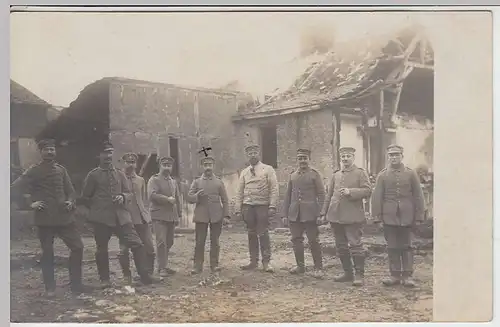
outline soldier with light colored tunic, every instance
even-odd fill
[[[149,179],[147,187],[150,204],[150,213],[153,221],[157,248],[158,270],[160,277],[164,277],[175,274],[176,271],[168,267],[168,258],[170,250],[174,243],[175,227],[178,223],[182,214],[180,202],[180,192],[177,183],[171,176],[174,160],[172,157],[164,156],[159,159],[160,172]]]
[[[389,165],[378,174],[371,200],[372,214],[376,223],[383,223],[384,234],[387,244],[390,274],[389,278],[383,280],[383,285],[390,286],[402,283],[405,287],[414,287],[415,283],[412,278],[413,270],[412,229],[416,224],[420,224],[424,219],[425,207],[423,193],[419,179],[415,171],[407,167],[402,163],[403,155],[403,147],[396,145],[390,145],[387,150]]]
[[[344,271],[342,275],[335,277],[334,281],[341,282],[348,282],[352,281],[353,285],[358,286],[363,285],[365,259],[365,250],[362,241],[362,228],[366,221],[365,213],[363,205],[363,199],[368,198],[371,193],[371,186],[368,175],[364,169],[357,167],[354,163],[355,153],[355,149],[350,147],[344,147],[339,149],[342,168],[334,173],[330,183],[329,190],[322,211],[321,216],[326,218],[330,223],[334,233],[337,252]],[[355,275],[353,272],[353,262],[354,263]]]
[[[279,193],[276,172],[272,166],[265,164],[260,161],[260,146],[252,144],[246,147],[245,151],[250,163],[241,173],[240,176],[236,195],[235,206],[236,215],[242,215],[247,227],[250,259],[250,263],[240,267],[243,270],[252,270],[257,268],[259,256],[259,244],[262,258],[263,271],[271,273],[275,270],[270,266],[271,254],[271,248],[269,232],[270,217],[275,217]]]
[[[306,233],[314,263],[314,276],[320,277],[323,268],[322,261],[322,253],[319,241],[319,230],[318,226],[320,214],[325,198],[325,189],[319,172],[315,169],[309,166],[310,154],[312,153],[307,149],[297,149],[297,155],[298,167],[290,176],[288,183],[283,206],[284,216],[287,220],[289,224],[292,237],[292,243],[297,265],[290,270],[290,274],[301,274],[305,272],[304,251],[304,232]]]
[[[213,174],[213,170],[215,161],[213,157],[205,157],[201,159],[201,163],[204,169],[202,176],[194,180],[190,187],[188,194],[188,201],[196,204],[194,212],[195,232],[195,238],[196,240],[194,258],[194,267],[191,273],[194,275],[201,273],[203,269],[205,245],[208,229],[210,226],[210,265],[212,273],[220,271],[219,260],[220,247],[219,242],[223,224],[229,222],[228,199],[226,189],[222,180]]]

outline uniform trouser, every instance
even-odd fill
[[[363,224],[361,223],[344,224],[336,223],[331,223],[331,226],[334,233],[336,248],[344,270],[348,273],[352,273],[352,261],[354,261],[355,270],[360,274],[364,274],[364,266],[365,250],[362,241],[362,230]]]
[[[174,243],[175,231],[175,222],[171,221],[153,220],[156,242],[157,250],[158,266],[158,270],[166,269],[167,268],[169,252]]]
[[[210,265],[213,269],[219,265],[219,258],[220,248],[219,239],[221,234],[222,228],[222,221],[215,223],[203,223],[197,222],[195,228],[195,238],[196,240],[194,256],[194,267],[201,269],[203,266],[204,260],[204,256],[205,244],[207,236],[208,229],[210,226]]]
[[[148,280],[149,276],[147,265],[147,259],[142,241],[132,223],[121,225],[110,226],[100,223],[94,223],[94,235],[97,249],[96,254],[96,260],[98,272],[101,281],[109,281],[110,279],[108,246],[110,238],[114,234],[118,237],[121,243],[126,245],[132,251],[135,264],[138,273],[142,280]]]
[[[46,290],[54,290],[56,286],[54,271],[54,250],[53,245],[55,236],[58,236],[70,250],[69,261],[69,271],[71,287],[77,287],[81,285],[82,275],[83,243],[80,235],[77,230],[76,226],[74,223],[62,226],[38,226],[38,234],[42,250],[41,264],[43,280]]]
[[[412,226],[402,226],[384,225],[384,234],[387,244],[389,264],[389,268],[392,276],[397,277],[401,275],[409,277],[413,274],[413,260],[412,237]]]
[[[307,237],[315,268],[322,269],[322,252],[321,247],[319,241],[319,229],[315,221],[311,221],[303,222],[297,221],[295,222],[290,222],[290,230],[292,238],[291,239],[296,260],[297,266],[300,267],[304,267],[304,231]]]
[[[136,231],[144,246],[145,251],[147,259],[147,268],[149,273],[152,274],[154,271],[155,254],[154,243],[152,233],[151,225],[147,223],[140,224],[135,224],[134,227]],[[120,247],[119,260],[124,276],[131,276],[130,265],[130,248],[120,239]]]
[[[244,204],[242,208],[243,219],[246,224],[248,235],[248,240],[250,260],[253,263],[258,263],[259,257],[259,244],[263,263],[269,263],[271,258],[271,248],[269,232],[269,217],[268,213],[269,207],[268,205],[248,205]]]

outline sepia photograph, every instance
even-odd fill
[[[434,214],[434,166],[435,46],[426,18],[434,13],[390,12],[201,12],[75,12],[15,10],[10,13],[10,275],[10,320],[14,323],[194,323],[433,322],[435,222],[443,217]]]

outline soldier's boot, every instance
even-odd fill
[[[89,293],[93,291],[89,286],[82,284],[82,268],[83,252],[83,248],[79,249],[74,249],[70,251],[69,262],[69,268],[70,284],[71,292],[74,294]]]
[[[211,241],[210,250],[210,264],[211,272],[214,273],[219,272],[221,271],[221,267],[219,266],[220,246],[219,244],[214,242],[213,244]]]
[[[313,260],[314,266],[314,270],[312,274],[314,278],[322,279],[324,277],[323,268],[322,251],[319,242],[309,242],[310,246],[311,253]]]
[[[130,268],[130,258],[128,248],[127,251],[121,251],[119,255],[118,256],[118,260],[122,271],[123,277],[124,282],[131,286],[132,282],[132,276]]]
[[[412,249],[406,249],[402,251],[401,258],[403,271],[402,272],[402,278],[401,282],[403,286],[410,288],[412,288],[416,286],[416,282],[411,278],[413,274],[413,253]]]
[[[362,286],[364,283],[364,276],[365,256],[363,255],[354,255],[353,258],[355,269],[355,274],[354,279],[352,283],[353,286]]]
[[[389,267],[391,276],[382,280],[382,283],[386,286],[390,286],[399,285],[401,282],[401,252],[397,249],[388,249],[388,251]]]
[[[304,247],[302,243],[295,242],[297,244],[293,244],[293,248],[296,262],[296,266],[290,269],[290,274],[301,274],[305,273],[305,267],[304,260],[305,262],[304,253]]]
[[[150,264],[148,264],[148,260],[146,252],[143,246],[132,249],[134,262],[141,281],[143,284],[148,285],[155,283],[160,283],[161,279],[149,273],[149,268]]]
[[[98,273],[100,280],[101,288],[105,289],[107,288],[111,288],[115,286],[110,280],[109,263],[109,259],[107,249],[105,250],[97,250],[95,256],[97,267]]]
[[[269,273],[274,273],[274,269],[270,263],[271,257],[271,246],[269,233],[266,229],[266,231],[260,235],[259,236],[260,249],[262,256],[262,261],[263,271]]]
[[[334,281],[337,282],[351,282],[355,279],[354,278],[352,263],[351,256],[349,255],[341,255],[340,258],[344,272],[344,273],[335,277],[334,276]]]
[[[258,237],[256,233],[248,233],[248,243],[250,259],[250,263],[239,267],[243,270],[254,270],[258,267],[259,253],[259,241]]]

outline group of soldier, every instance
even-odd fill
[[[104,141],[99,154],[100,165],[89,172],[84,181],[81,196],[77,196],[67,170],[56,162],[55,140],[47,139],[37,143],[43,160],[25,171],[11,186],[11,191],[31,194],[31,202],[42,250],[41,264],[46,296],[55,297],[54,256],[53,240],[58,235],[70,250],[69,263],[70,286],[73,293],[81,294],[92,290],[82,283],[83,243],[75,221],[76,206],[87,207],[89,221],[93,228],[96,247],[95,259],[101,286],[106,289],[114,285],[110,277],[108,246],[112,234],[117,235],[120,244],[119,263],[127,283],[133,283],[130,267],[130,250],[141,283],[147,285],[160,282],[168,276],[177,272],[168,265],[169,252],[174,243],[174,231],[181,217],[180,192],[177,182],[171,175],[174,159],[166,155],[158,159],[159,173],[151,177],[147,183],[136,173],[138,156],[133,153],[123,154],[124,169],[116,169],[113,163],[113,144]],[[423,220],[424,205],[421,187],[416,173],[402,164],[403,148],[394,144],[388,148],[389,166],[379,173],[373,190],[366,172],[354,164],[355,149],[346,147],[339,149],[342,167],[333,173],[327,195],[319,173],[309,165],[311,152],[301,148],[297,152],[298,167],[290,175],[283,205],[284,219],[290,227],[296,266],[290,269],[291,274],[305,274],[304,251],[304,232],[307,236],[314,263],[313,277],[322,277],[323,268],[318,226],[329,222],[334,233],[337,251],[344,273],[333,280],[363,285],[365,253],[362,241],[362,227],[366,221],[363,201],[371,196],[372,215],[377,222],[382,224],[388,247],[390,277],[382,282],[386,285],[401,284],[412,287],[413,260],[411,242],[411,228]],[[250,262],[240,268],[244,270],[258,269],[260,253],[263,272],[274,272],[271,262],[270,220],[275,216],[279,197],[277,176],[274,168],[260,161],[260,149],[258,145],[249,145],[245,149],[249,164],[240,174],[235,203],[235,215],[243,219],[247,228]],[[203,272],[206,237],[210,229],[210,268],[212,272],[220,272],[219,257],[220,249],[219,240],[223,227],[230,219],[227,194],[223,181],[213,174],[215,159],[206,155],[201,160],[203,174],[192,182],[187,195],[187,201],[194,204],[195,240],[193,275]]]

